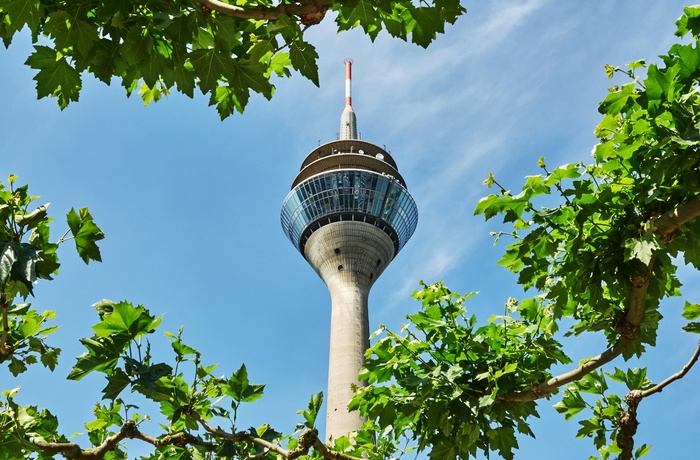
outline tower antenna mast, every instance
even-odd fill
[[[348,58],[344,61],[345,65],[345,107],[341,116],[340,129],[340,134],[339,138],[342,140],[347,139],[358,139],[356,117],[352,105],[352,68],[353,60]]]

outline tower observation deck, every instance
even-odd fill
[[[307,155],[281,208],[281,224],[289,239],[324,281],[330,292],[332,306],[326,432],[326,439],[347,435],[361,427],[362,420],[356,412],[348,412],[347,406],[353,394],[352,386],[363,384],[357,379],[369,342],[368,299],[370,288],[388,265],[409,240],[416,228],[418,216],[416,204],[411,196],[392,156],[384,149],[358,138],[351,96],[351,61],[346,61],[346,105],[342,114],[339,139],[319,146]]]

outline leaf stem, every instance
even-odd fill
[[[4,291],[0,291],[0,307],[2,314],[2,335],[0,338],[0,363],[5,361],[12,353],[12,349],[7,345],[9,326],[9,322],[8,303]]]

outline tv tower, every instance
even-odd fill
[[[365,360],[364,355],[369,345],[368,299],[371,286],[410,238],[417,226],[417,208],[393,159],[386,150],[368,142],[358,139],[355,114],[352,107],[351,86],[352,60],[346,60],[346,102],[341,118],[339,139],[316,147],[305,159],[281,208],[281,224],[289,239],[324,281],[330,292],[332,305],[327,406],[326,439],[337,439],[361,428],[363,420],[357,412],[348,412],[347,406],[353,395],[352,387],[364,384],[357,379]]]

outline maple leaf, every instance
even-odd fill
[[[60,108],[63,109],[72,101],[77,102],[82,83],[80,73],[66,61],[65,57],[53,49],[46,46],[39,45],[34,47],[35,51],[28,58],[25,63],[32,68],[39,70],[34,79],[37,83],[37,93],[39,98],[50,96],[56,97]]]

